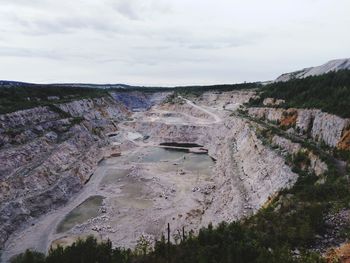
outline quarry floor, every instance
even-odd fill
[[[101,162],[92,176],[81,192],[66,205],[43,216],[23,230],[16,233],[9,239],[4,250],[3,259],[7,260],[12,256],[22,252],[27,248],[45,252],[52,246],[59,244],[64,245],[70,244],[77,239],[92,235],[103,240],[110,239],[114,246],[134,248],[142,235],[151,243],[162,234],[166,232],[167,223],[170,223],[172,238],[175,242],[184,226],[187,233],[190,229],[196,231],[202,226],[201,217],[214,189],[213,182],[215,163],[207,154],[186,153],[185,149],[165,149],[151,139],[144,140],[144,136],[132,130],[127,123],[120,123],[116,135],[111,137],[111,145],[118,146],[121,151],[121,157],[109,157]],[[156,107],[147,112],[138,112],[133,115],[134,122],[139,120],[179,125],[189,125],[210,126],[221,122],[222,118],[216,113],[217,109],[199,106],[188,100],[184,100],[188,105],[204,113],[208,118],[202,118],[188,114],[162,110]]]

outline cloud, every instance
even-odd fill
[[[169,3],[169,2],[157,0],[139,1],[141,0],[119,0],[110,2],[111,6],[122,15],[131,20],[146,20],[150,19],[155,15],[168,15],[173,11]]]
[[[37,58],[58,59],[63,59],[62,54],[59,54],[51,50],[42,50],[34,49],[22,48],[10,47],[0,46],[0,57],[22,57],[33,58]]]
[[[115,5],[115,9],[123,15],[132,20],[138,20],[140,19],[140,15],[137,11],[132,1],[126,0],[120,0],[122,1],[118,1]]]
[[[44,17],[46,16],[40,16],[33,18],[21,17],[16,15],[12,15],[9,19],[16,29],[20,32],[24,34],[31,35],[41,35],[73,33],[79,30],[91,30],[97,32],[107,32],[116,33],[122,31],[115,21],[112,21],[107,18],[103,20],[97,17],[91,16],[73,16],[67,15]]]
[[[350,20],[346,13],[350,6],[350,1],[340,0],[335,5],[328,1],[300,0],[286,0],[282,2],[275,0],[259,1],[222,0],[218,2],[204,0],[200,2],[193,0],[73,0],[2,0],[0,4],[0,71],[3,77],[31,81],[48,79],[57,82],[66,81],[129,82],[133,83],[137,80],[140,84],[180,83],[231,82],[243,80],[255,80],[268,79],[291,69],[322,63],[331,58],[348,57],[350,42],[350,36],[345,33]]]

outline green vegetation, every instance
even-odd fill
[[[172,93],[166,97],[166,99],[162,102],[164,103],[177,104],[181,105],[185,103],[183,99],[178,97],[180,95],[176,92],[174,92]]]
[[[281,247],[277,249],[268,248],[259,242],[254,232],[246,229],[240,223],[232,223],[230,224],[222,223],[214,230],[210,224],[207,228],[201,229],[198,237],[189,236],[186,240],[177,245],[171,244],[168,246],[164,238],[156,243],[154,250],[148,254],[144,254],[136,251],[126,250],[118,248],[113,249],[110,241],[98,243],[95,238],[89,237],[85,240],[79,240],[67,248],[59,247],[50,250],[47,256],[41,253],[29,251],[19,255],[11,260],[11,263],[77,263],[75,262],[87,263],[163,263],[167,262],[172,263],[190,263],[199,262],[203,263],[228,262],[245,262],[249,263],[260,262],[273,262],[277,263],[284,262],[290,263],[315,262],[324,262],[317,254],[303,251],[296,258],[287,247]]]
[[[218,93],[236,90],[248,90],[257,89],[261,87],[261,85],[257,83],[244,83],[240,84],[225,84],[221,85],[199,86],[181,86],[177,87],[168,90],[173,91],[173,93],[168,96],[165,100],[164,103],[178,104],[183,104],[184,102],[183,100],[178,97],[179,96],[188,97],[186,98],[193,97],[198,97],[204,93],[205,92],[209,92],[209,91],[213,92]]]
[[[3,114],[19,110],[40,106],[49,106],[53,107],[53,110],[59,110],[53,106],[56,103],[62,103],[80,99],[93,98],[107,96],[109,91],[122,92],[142,92],[149,93],[171,91],[175,91],[176,97],[179,95],[199,95],[206,91],[215,91],[219,92],[242,89],[251,89],[260,87],[260,85],[255,83],[250,83],[227,85],[197,86],[177,87],[173,88],[157,87],[137,87],[122,85],[118,88],[114,87],[116,85],[84,85],[78,86],[70,84],[63,84],[57,85],[53,84],[47,85],[42,85],[23,83],[19,83],[15,85],[4,84],[0,85],[0,114]]]
[[[89,237],[85,240],[79,240],[71,245],[65,248],[59,246],[55,249],[50,250],[47,256],[41,253],[33,252],[28,250],[24,253],[11,260],[11,263],[75,263],[79,262],[84,263],[94,263],[98,262],[103,263],[115,262],[118,263],[127,262],[131,262],[131,251],[129,250],[113,249],[110,241],[102,242],[98,243],[96,239],[92,237]]]
[[[279,99],[283,99],[287,102],[282,106],[288,108],[292,107],[301,108],[315,108],[320,109],[326,112],[332,113],[342,117],[350,118],[350,70],[342,70],[344,71],[332,72],[323,75],[308,77],[304,79],[294,79],[287,82],[281,82],[269,84],[262,88],[261,98],[255,101],[251,101],[250,106],[261,106],[264,99],[269,97]]]
[[[188,96],[199,96],[205,92],[210,92],[208,91],[217,92],[224,92],[238,90],[242,90],[257,89],[261,87],[261,85],[257,83],[243,83],[239,84],[225,84],[219,85],[199,86],[183,86],[175,87],[175,93],[177,93],[177,95]]]
[[[42,85],[23,84],[13,87],[0,87],[0,114],[2,114],[24,109],[30,108],[38,106],[51,106],[55,110],[59,110],[52,104],[59,103],[68,102],[74,100],[88,98],[92,98],[99,97],[107,95],[107,91],[103,89],[99,89],[74,87],[59,86],[51,85]]]

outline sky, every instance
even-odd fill
[[[226,83],[272,80],[282,73],[322,64],[332,59],[350,57],[350,0],[344,0],[216,0],[41,0],[0,0],[0,79],[44,83],[72,82],[87,83],[124,83],[134,85],[163,86]]]

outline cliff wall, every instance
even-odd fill
[[[78,192],[89,179],[97,166],[98,162],[104,157],[103,148],[107,146],[108,138],[105,134],[116,130],[116,122],[128,116],[129,112],[123,104],[109,97],[91,99],[84,99],[47,107],[40,107],[14,112],[0,116],[0,248],[12,232],[31,220],[53,209],[66,203],[74,194]]]
[[[311,109],[294,109],[268,108],[262,107],[260,108],[248,108],[248,114],[252,116],[274,122],[287,128],[291,128],[294,133],[310,138],[317,142],[324,143],[328,146],[350,151],[349,130],[350,132],[350,119],[345,119],[332,114],[326,113],[319,110]]]

